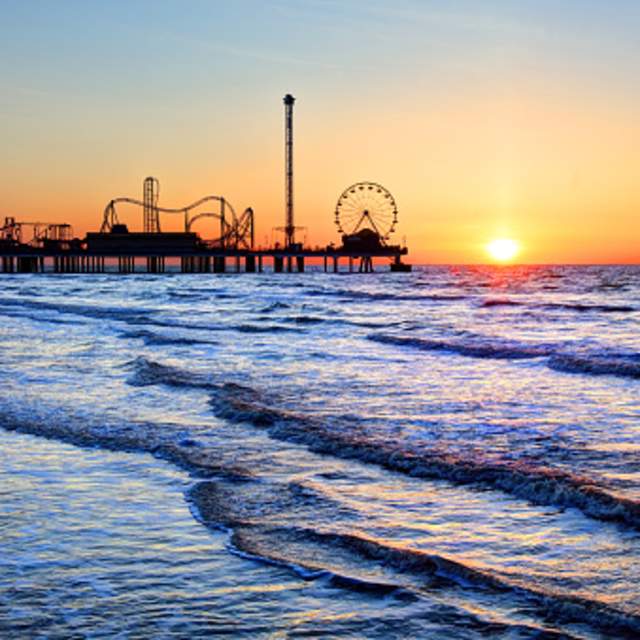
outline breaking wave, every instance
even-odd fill
[[[106,307],[71,303],[49,302],[41,300],[37,300],[6,298],[0,298],[0,306],[17,307],[23,307],[38,310],[45,310],[57,312],[63,314],[65,313],[98,319],[110,319],[119,320],[131,323],[138,323],[150,321],[151,310],[144,308],[133,310],[131,308],[117,307]]]
[[[108,450],[149,453],[158,458],[166,460],[192,473],[197,477],[221,477],[235,481],[251,481],[255,475],[248,469],[234,464],[223,464],[215,453],[201,446],[197,439],[185,435],[179,425],[143,422],[114,421],[103,419],[96,423],[88,422],[86,416],[78,417],[69,414],[57,420],[51,417],[24,416],[2,408],[0,412],[0,422],[4,429],[58,440],[82,447],[100,447]]]
[[[273,438],[304,445],[315,452],[377,465],[393,471],[419,478],[445,480],[455,484],[502,491],[535,504],[577,509],[590,518],[623,524],[640,530],[640,503],[610,492],[592,480],[549,467],[534,467],[521,462],[506,461],[494,463],[464,458],[455,454],[407,450],[397,445],[370,438],[345,424],[303,415],[280,408],[266,396],[252,387],[217,380],[215,376],[189,372],[150,361],[144,358],[139,358],[131,363],[135,370],[131,384],[163,384],[168,386],[201,388],[210,392],[210,404],[216,416],[232,422],[247,423],[266,429]]]
[[[478,568],[440,555],[380,541],[359,532],[324,531],[299,525],[283,526],[270,526],[250,518],[243,517],[240,498],[232,492],[222,491],[216,481],[204,481],[196,484],[189,492],[188,498],[195,507],[200,520],[209,526],[229,530],[231,547],[246,557],[289,567],[307,579],[328,578],[334,585],[384,596],[390,594],[420,596],[438,589],[459,586],[509,594],[536,608],[543,618],[551,617],[557,622],[586,622],[594,628],[633,637],[640,631],[640,616],[620,610],[597,600],[548,591],[530,585],[526,577]],[[336,552],[349,554],[357,560],[358,575],[344,575],[336,564]],[[384,581],[376,578],[378,565],[393,573]]]
[[[387,344],[410,347],[424,351],[449,352],[471,357],[480,358],[503,359],[521,359],[536,358],[550,355],[554,350],[553,345],[539,344],[529,344],[495,338],[489,339],[479,337],[450,340],[418,338],[384,334],[373,334],[366,337],[372,341]]]
[[[569,352],[561,345],[543,344],[535,344],[477,336],[471,336],[459,339],[440,339],[418,338],[386,334],[371,334],[366,338],[379,343],[407,347],[429,352],[445,352],[475,358],[506,360],[514,360],[540,358],[547,358],[546,364],[551,369],[566,373],[597,375],[606,375],[636,379],[640,378],[640,353],[616,353],[604,349],[600,352],[591,351]]]
[[[563,372],[596,375],[608,375],[631,378],[640,379],[640,355],[634,354],[618,354],[604,355],[556,354],[550,358],[548,365],[552,369]]]

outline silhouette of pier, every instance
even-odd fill
[[[274,242],[270,247],[255,247],[254,212],[250,206],[239,215],[227,199],[218,195],[208,195],[180,208],[159,206],[159,181],[152,176],[143,180],[143,198],[120,197],[110,200],[104,210],[100,231],[88,233],[84,238],[75,238],[70,224],[19,221],[14,217],[6,217],[0,231],[0,271],[4,273],[132,273],[136,272],[159,273],[177,270],[184,273],[260,273],[268,270],[277,273],[303,273],[311,261],[319,263],[325,272],[337,273],[346,269],[350,272],[370,273],[374,271],[374,260],[388,259],[392,271],[410,271],[411,267],[401,261],[407,253],[407,248],[389,243],[398,222],[398,209],[394,198],[386,188],[376,182],[358,182],[345,189],[339,197],[335,209],[335,223],[341,235],[342,245],[311,248],[296,240],[293,191],[293,106],[296,99],[288,93],[284,98],[285,112],[285,224],[277,230],[284,233],[283,243]],[[142,209],[142,232],[131,231],[121,219],[121,209],[130,207]],[[179,215],[183,221],[183,231],[162,231],[162,219]],[[193,229],[204,219],[214,220],[214,238],[204,238]]]
[[[185,273],[262,273],[266,271],[277,273],[304,273],[310,262],[315,262],[325,272],[370,273],[374,271],[373,260],[377,258],[389,258],[391,270],[403,271],[406,266],[400,258],[408,252],[405,247],[382,247],[374,251],[352,250],[342,248],[305,249],[295,250],[274,248],[249,250],[195,248],[191,250],[179,250],[168,247],[164,249],[145,248],[142,243],[138,249],[129,248],[118,251],[114,249],[102,251],[82,248],[56,249],[25,246],[7,247],[0,242],[0,271],[4,273],[132,273],[136,272],[159,273],[174,271]]]

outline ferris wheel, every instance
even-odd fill
[[[349,187],[343,192],[338,200],[335,211],[335,223],[341,233],[351,235],[367,228],[373,230],[382,239],[386,240],[395,229],[398,219],[398,213],[396,203],[390,192],[381,185],[371,182],[359,182]]]

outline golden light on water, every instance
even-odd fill
[[[518,241],[508,238],[499,238],[493,240],[486,245],[486,249],[488,253],[494,261],[503,263],[510,262],[520,253],[520,245]]]

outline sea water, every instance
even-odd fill
[[[640,271],[638,267],[427,267],[409,274],[83,275],[0,275],[0,492],[0,634],[11,637],[121,637],[233,635],[239,637],[438,637],[443,638],[636,637],[640,636]]]

